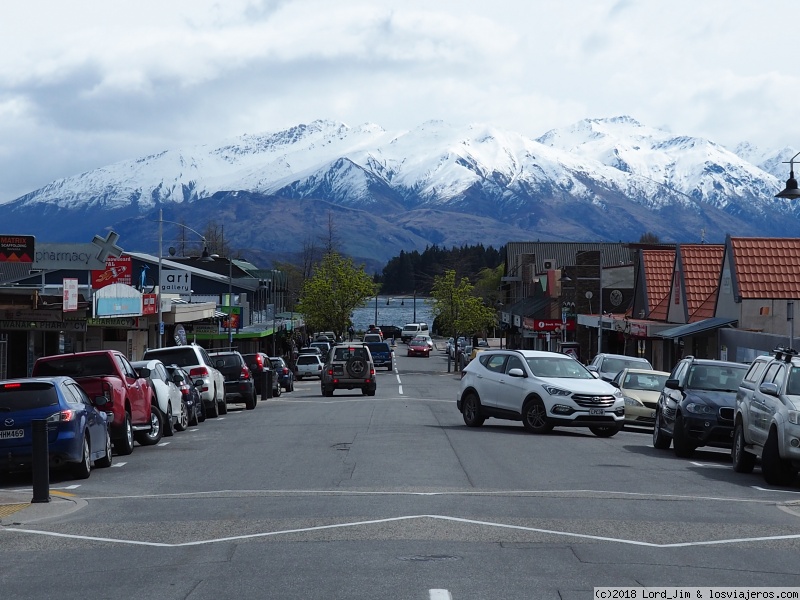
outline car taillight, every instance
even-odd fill
[[[256,354],[255,358],[256,362],[256,366],[257,365],[259,369],[263,369],[264,365],[264,362],[262,357],[260,354]]]
[[[289,369],[286,367],[285,366],[282,370],[283,374],[285,375],[289,373]]]
[[[197,377],[201,378],[206,377],[210,374],[207,368],[203,366],[193,368],[190,372],[190,377]]]
[[[72,421],[75,416],[75,412],[72,410],[65,410],[58,412],[51,415],[45,420],[48,422],[67,422]]]
[[[186,384],[184,384],[180,386],[180,390],[183,396],[189,396],[190,394],[190,387]]]
[[[243,365],[242,368],[240,375],[240,379],[249,380],[250,378],[250,372],[249,368],[245,365]]]

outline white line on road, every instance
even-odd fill
[[[121,467],[127,464],[126,462],[113,462],[111,466],[116,468]]]
[[[700,467],[706,467],[723,468],[730,469],[730,465],[724,465],[712,463],[706,463],[690,462],[690,464]]]
[[[529,527],[439,515],[412,515],[371,520],[274,531],[179,543],[150,542],[138,540],[130,540],[89,536],[19,528],[0,528],[0,532],[11,532],[81,540],[155,547],[183,547],[198,546],[291,534],[303,533],[406,521],[430,519],[534,533],[539,533],[570,538],[575,538],[653,548],[672,548],[702,546],[715,546],[757,542],[800,539],[800,534],[796,534],[708,540],[704,541],[682,542],[664,544],[563,531]]]
[[[778,492],[796,494],[800,494],[800,492],[798,491],[778,489],[765,488],[757,486],[751,486],[752,488],[760,491],[773,492]]]
[[[64,487],[63,489],[68,490],[75,489],[79,488],[81,484],[75,484]],[[52,488],[55,489],[57,488]]]
[[[429,596],[430,600],[452,600],[452,596],[448,590],[440,589],[429,589]]]
[[[170,444],[170,442],[162,442],[157,445],[160,447],[166,446]]]

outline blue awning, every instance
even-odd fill
[[[737,322],[738,319],[725,318],[721,317],[715,317],[692,323],[678,326],[658,332],[654,333],[655,336],[667,339],[675,339],[690,336],[727,326]]]

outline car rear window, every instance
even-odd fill
[[[215,366],[224,368],[239,367],[242,365],[242,360],[240,356],[236,354],[226,354],[222,355],[212,355],[211,358]]]
[[[0,384],[0,411],[16,411],[20,410],[42,408],[50,406],[54,406],[58,404],[58,396],[53,383],[34,382],[36,383],[10,383]]]
[[[381,353],[390,353],[391,351],[388,343],[384,342],[370,342],[366,344],[372,353],[380,352]]]
[[[321,363],[318,355],[300,355],[297,360],[297,364],[301,364],[305,365],[308,364],[312,364],[316,365]]]
[[[189,366],[194,366],[199,364],[197,356],[193,349],[189,348],[184,348],[174,347],[176,348],[163,349],[146,351],[143,357],[145,359],[151,359],[153,358],[161,360],[164,364],[175,364],[182,367]]]
[[[364,359],[367,358],[365,350],[363,347],[337,347],[334,352],[334,360],[348,360],[352,357],[356,357]]]
[[[33,373],[37,376],[57,376],[62,375],[76,378],[94,376],[112,375],[117,374],[109,354],[99,354],[95,355],[65,356],[54,359],[44,360],[37,362]]]

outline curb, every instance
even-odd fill
[[[51,491],[51,502],[39,503],[30,502],[31,492],[12,492],[4,491],[0,497],[0,526],[20,525],[47,519],[61,517],[72,513],[86,506],[87,502],[75,496],[63,492]]]

